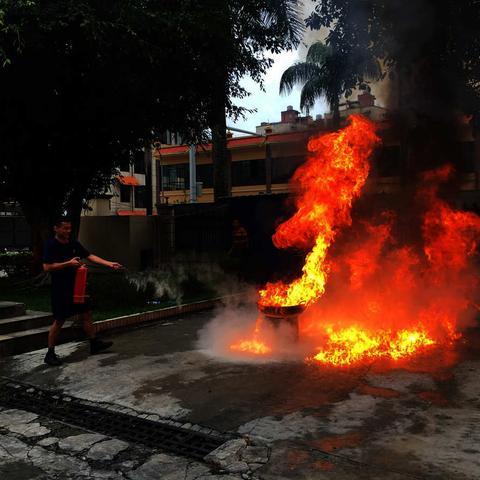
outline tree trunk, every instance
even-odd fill
[[[224,86],[222,84],[222,89],[218,101],[212,114],[212,153],[213,169],[214,191],[214,198],[215,202],[231,196],[231,158],[227,147],[226,126],[226,116]]]

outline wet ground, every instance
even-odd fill
[[[387,365],[379,362],[358,368],[338,369],[300,362],[277,362],[257,364],[225,360],[197,347],[198,332],[212,317],[212,313],[202,313],[114,335],[114,350],[103,355],[89,356],[85,343],[68,344],[57,349],[66,362],[61,368],[49,368],[42,363],[44,352],[34,352],[6,359],[0,365],[0,374],[44,387],[61,390],[77,397],[97,402],[121,405],[177,421],[198,424],[218,430],[248,436],[271,447],[270,461],[255,473],[259,478],[280,479],[479,479],[480,472],[480,333],[470,329],[454,348],[441,350],[407,364]],[[180,474],[168,478],[186,478]]]

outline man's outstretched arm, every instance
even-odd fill
[[[90,261],[110,268],[115,269],[122,269],[123,267],[120,263],[116,262],[112,262],[104,259],[98,256],[91,254],[86,258]]]

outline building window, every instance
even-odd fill
[[[166,134],[166,141],[165,143],[172,145],[178,145],[182,144],[182,139],[179,133],[177,132],[173,132],[167,131]]]
[[[146,208],[147,191],[146,186],[138,186],[134,188],[134,204],[135,208]]]
[[[130,203],[131,199],[131,191],[132,187],[128,185],[120,185],[120,202],[125,203]]]
[[[184,164],[170,165],[161,165],[162,177],[162,190],[166,191],[177,190],[182,190],[189,189],[189,177],[188,164]]]
[[[290,156],[288,157],[272,158],[272,183],[288,183],[296,169],[304,162],[304,156]]]
[[[260,185],[264,185],[266,181],[265,168],[265,159],[258,159],[256,160],[236,161],[232,163],[232,185],[235,186]]]
[[[196,172],[197,181],[202,182],[203,186],[204,187],[209,188],[213,187],[213,166],[212,164],[208,164],[206,165],[197,165]]]

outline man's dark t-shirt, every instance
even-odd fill
[[[73,295],[76,271],[76,267],[67,267],[51,272],[51,280],[52,286],[51,293],[52,311],[53,315],[56,320],[63,320],[79,312],[76,306],[73,302]],[[86,258],[91,254],[76,240],[64,244],[54,238],[47,241],[45,245],[43,263],[47,264],[58,263],[63,263],[70,260],[75,257]]]

